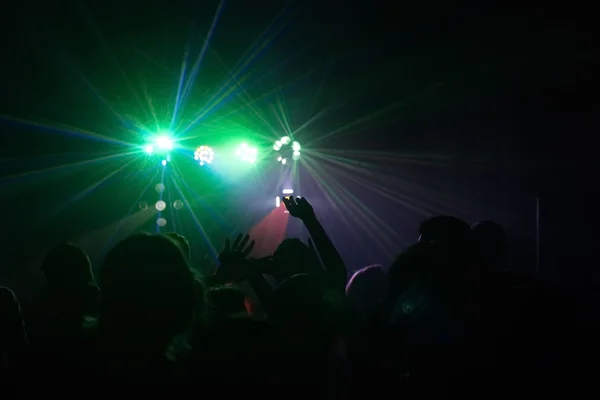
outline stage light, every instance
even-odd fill
[[[197,148],[194,154],[194,159],[198,161],[200,166],[202,166],[206,164],[211,164],[214,159],[214,153],[213,149],[208,146],[203,145]]]
[[[173,150],[175,146],[175,142],[172,138],[171,132],[163,131],[152,137],[150,141],[143,146],[144,152],[149,155],[158,154],[162,156],[166,156],[166,161],[170,163],[170,157],[169,152]]]
[[[156,210],[161,211],[165,210],[166,208],[166,203],[162,200],[160,200],[156,202],[155,206]]]
[[[292,189],[283,189],[282,192],[284,194],[293,194],[294,192],[294,190]]]
[[[184,206],[184,204],[182,200],[175,200],[173,204],[173,208],[177,210],[179,210],[183,208]]]
[[[295,161],[300,158],[300,154],[301,146],[299,142],[293,141],[289,136],[285,136],[280,139],[276,141],[273,146],[274,151],[278,152],[277,161],[283,164],[283,165],[287,164],[288,160],[291,159]]]
[[[161,164],[163,165],[161,166],[166,166],[167,164],[167,160],[165,159],[166,160],[162,160]]]
[[[158,218],[156,222],[159,227],[163,227],[167,224],[167,220],[164,218]]]
[[[279,196],[277,196],[275,200],[276,209],[277,208],[279,208],[281,204],[281,200]]]
[[[169,151],[173,149],[173,141],[168,135],[164,134],[156,138],[155,143],[157,147],[161,150],[164,150]]]
[[[257,159],[258,151],[256,147],[250,146],[245,143],[244,143],[240,145],[240,147],[236,150],[236,154],[242,161],[250,163],[255,163]]]

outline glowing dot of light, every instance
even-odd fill
[[[144,151],[148,154],[152,154],[154,150],[154,146],[150,144],[149,144],[144,147]]]
[[[183,208],[184,204],[182,200],[175,200],[173,204],[173,208],[177,210],[179,210]]]
[[[165,185],[163,183],[159,183],[155,186],[155,190],[159,193],[163,192],[165,189]]]
[[[167,160],[165,159],[166,160],[162,160],[161,164],[164,166],[168,165],[167,164]]]
[[[405,314],[409,314],[413,312],[415,309],[415,304],[410,301],[405,301],[402,306],[402,310]]]
[[[275,205],[278,209],[280,207],[281,203],[280,197],[278,195],[275,199]]]
[[[160,200],[156,202],[155,207],[158,211],[162,211],[166,209],[166,203],[162,200]]]
[[[167,220],[164,218],[158,218],[156,222],[158,226],[163,227],[167,224]]]
[[[199,165],[203,166],[203,165],[212,163],[214,159],[214,150],[208,146],[203,145],[197,148],[194,154],[194,159],[198,161],[199,161]]]

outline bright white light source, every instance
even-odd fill
[[[290,137],[286,136],[285,136],[281,138],[281,142],[283,145],[287,145],[289,144],[291,140]]]
[[[167,160],[162,160],[161,164],[164,166],[168,165],[167,164]]]
[[[284,166],[287,162],[287,159],[285,158],[284,157],[281,161],[281,162]]]
[[[250,163],[255,163],[257,159],[258,151],[256,147],[250,146],[245,143],[244,143],[240,145],[240,147],[236,150],[236,154],[242,161]]]
[[[292,189],[285,189],[281,192],[284,194],[293,194],[294,192],[294,190]]]
[[[160,200],[156,202],[155,207],[158,211],[162,211],[166,209],[166,203],[164,201]]]
[[[167,224],[167,220],[164,218],[158,218],[156,222],[158,226],[163,227]]]
[[[150,143],[147,143],[143,148],[145,152],[149,155],[155,154],[159,154],[168,157],[168,153],[175,147],[173,139],[171,139],[171,133],[169,132],[163,131],[153,138]],[[171,160],[167,158],[167,163]]]
[[[164,135],[162,135],[157,138],[155,142],[158,147],[163,150],[172,150],[173,148],[173,142],[168,136]]]
[[[275,204],[277,208],[279,208],[281,204],[281,201],[279,196],[277,196],[275,200]]]

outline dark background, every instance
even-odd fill
[[[293,125],[299,126],[310,114],[310,109],[335,105],[335,110],[301,138],[322,149],[391,151],[439,161],[416,163],[370,160],[392,174],[457,198],[472,197],[483,209],[463,211],[463,216],[499,218],[510,215],[505,225],[530,266],[534,263],[535,199],[540,197],[541,261],[539,276],[572,291],[594,293],[597,262],[591,251],[597,244],[595,222],[597,151],[594,145],[597,127],[591,12],[574,3],[543,7],[457,4],[344,1],[299,2],[231,0],[226,3],[211,44],[223,63],[231,69],[263,30],[279,33],[249,68],[265,77],[250,84],[247,92],[255,97],[289,81],[282,89]],[[6,4],[0,14],[2,59],[0,66],[0,114],[6,116],[0,126],[1,196],[3,231],[4,276],[18,277],[22,265],[56,241],[78,237],[122,218],[136,196],[122,193],[118,182],[108,183],[58,216],[48,212],[108,171],[94,167],[68,168],[22,178],[8,178],[16,174],[89,159],[114,148],[106,144],[13,122],[15,117],[42,123],[61,123],[95,131],[124,140],[132,139],[81,77],[93,83],[110,103],[117,103],[138,119],[141,112],[126,88],[147,85],[156,97],[171,98],[186,43],[197,55],[219,2],[60,1],[44,3],[28,2]],[[204,66],[188,109],[203,105],[203,87],[209,89],[226,74],[214,58]],[[373,123],[338,136],[319,138],[327,131],[393,103],[400,104]],[[401,239],[410,241],[421,217],[406,211],[395,213],[381,206],[378,213],[388,214],[401,232]],[[376,196],[363,193],[366,203],[379,204]],[[281,13],[280,23],[269,25]]]

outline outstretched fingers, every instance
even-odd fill
[[[250,234],[243,234],[239,233],[236,237],[231,246],[229,239],[226,239],[226,246],[225,251],[234,251],[239,252],[246,256],[251,252],[255,245],[255,241],[250,239]]]
[[[249,242],[242,251],[242,254],[246,257],[250,254],[253,249],[255,245],[255,241],[253,240]],[[249,236],[248,237],[249,239]]]
[[[241,234],[238,234],[235,240],[233,247],[234,250],[240,250],[247,242],[249,238],[249,235],[240,233]]]
[[[242,235],[244,234],[240,234],[239,236],[238,234],[238,239],[236,243],[235,250],[242,251],[248,242],[250,238],[248,234]]]
[[[283,198],[283,201],[287,208],[293,207],[297,206],[296,199],[292,196],[288,196]]]

